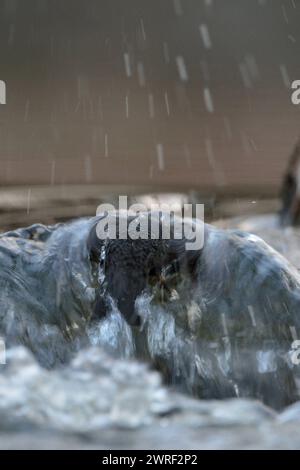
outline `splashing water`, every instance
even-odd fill
[[[1,336],[8,339],[8,347],[18,344],[26,345],[35,355],[42,365],[49,368],[62,364],[68,364],[78,350],[91,344],[101,346],[112,355],[121,358],[135,358],[149,362],[161,372],[166,382],[180,390],[201,398],[250,397],[263,398],[267,403],[279,408],[293,399],[293,381],[284,354],[291,344],[292,337],[289,326],[298,324],[294,303],[298,305],[297,288],[298,278],[278,255],[265,247],[252,235],[243,246],[245,235],[235,234],[229,239],[243,247],[243,263],[232,258],[228,250],[219,251],[219,256],[224,258],[221,265],[208,263],[210,271],[199,271],[196,290],[190,284],[190,280],[183,280],[166,302],[156,298],[155,292],[145,291],[136,299],[135,309],[142,320],[141,327],[129,326],[106,291],[104,270],[105,250],[100,253],[100,263],[96,263],[95,272],[91,272],[86,245],[86,240],[91,227],[91,221],[83,220],[69,225],[49,228],[36,226],[5,234],[0,239],[2,269],[0,281],[4,293],[0,302]],[[207,260],[227,241],[222,232],[214,229],[206,243],[201,265],[205,268]],[[107,302],[106,315],[100,319],[93,316],[98,285]],[[256,277],[251,279],[253,249],[258,257]],[[280,318],[289,304],[289,321],[282,324],[275,317]],[[17,256],[19,260],[19,269],[12,269]],[[278,269],[286,278],[277,278]],[[238,278],[227,286],[234,275]],[[279,399],[275,397],[274,390],[278,391]],[[274,290],[274,284],[282,290]],[[223,295],[225,288],[228,296]]]
[[[131,329],[120,313],[112,299],[111,300],[111,309],[104,319],[90,326],[88,330],[88,336],[90,341],[93,346],[101,346],[106,351],[115,357],[122,358],[130,358],[134,356],[135,350],[135,346]]]

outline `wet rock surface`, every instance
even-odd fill
[[[232,218],[218,221],[217,226],[228,229],[234,229],[238,228],[245,231],[256,234],[260,237],[267,243],[284,256],[291,263],[299,269],[300,269],[300,227],[285,227],[283,228],[279,226],[279,217],[275,214],[269,213],[271,214],[256,215]]]
[[[275,448],[300,448],[300,425],[299,402],[279,414],[254,400],[237,399],[214,401],[195,400],[166,388],[162,384],[159,374],[150,370],[146,365],[134,361],[113,359],[96,346],[80,352],[68,367],[49,371],[41,368],[29,352],[23,346],[9,350],[6,365],[1,365],[0,384],[0,449],[37,449],[56,448],[110,449],[167,448],[174,449]]]

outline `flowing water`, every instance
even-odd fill
[[[67,433],[86,433],[90,436],[102,429],[120,428],[129,429],[149,427],[159,436],[164,426],[184,428],[210,426],[233,422],[240,426],[252,426],[251,415],[256,423],[275,417],[271,411],[262,411],[243,399],[274,397],[268,404],[280,409],[281,398],[275,399],[289,389],[292,369],[273,336],[271,327],[269,338],[260,337],[260,315],[250,306],[244,316],[245,325],[239,331],[239,335],[232,334],[232,319],[225,311],[219,315],[217,323],[213,317],[204,318],[202,302],[195,296],[187,302],[180,288],[174,292],[167,303],[158,302],[151,292],[144,292],[136,299],[136,308],[142,320],[140,327],[129,327],[111,298],[106,317],[83,323],[77,312],[77,300],[87,313],[94,303],[93,276],[86,267],[87,254],[80,244],[88,228],[82,221],[76,227],[81,230],[61,232],[54,237],[43,254],[58,263],[55,257],[58,240],[61,252],[58,266],[65,277],[61,279],[62,294],[71,283],[72,293],[63,305],[71,310],[67,316],[69,329],[49,322],[36,322],[36,313],[40,310],[32,302],[26,307],[18,295],[12,299],[8,284],[3,284],[8,297],[2,296],[2,313],[9,302],[8,320],[5,324],[12,337],[18,331],[7,353],[7,364],[1,366],[0,383],[0,412],[2,433],[10,429],[20,433],[24,427],[34,434],[34,429],[39,428]],[[10,263],[16,253],[26,253],[19,266],[14,265],[14,273],[30,268],[32,274],[39,273],[37,282],[44,283],[46,276],[48,281],[46,289],[41,289],[41,300],[47,294],[51,297],[52,278],[41,266],[41,247],[50,234],[40,231],[38,244],[32,243],[26,231],[12,236],[9,245],[1,245],[1,256],[5,258],[6,266],[13,268],[7,261],[8,253]],[[14,347],[19,341],[29,347],[41,365],[56,369],[48,371],[39,365],[25,350]],[[188,395],[206,399],[233,398],[233,402],[223,401],[190,401]],[[185,396],[175,394],[162,386],[159,375],[153,369],[160,370],[165,384],[178,392],[184,392]],[[288,422],[298,420],[299,413],[296,409],[288,414]],[[32,253],[38,267],[37,271],[28,262],[27,255]],[[106,281],[100,268],[96,275],[98,283]],[[29,286],[31,280],[25,277],[25,287]],[[164,422],[164,416],[172,416],[171,421]],[[142,365],[143,362],[150,364],[152,370]],[[113,434],[111,440],[116,443],[117,435]],[[136,445],[142,437],[135,435]],[[49,310],[54,305],[49,297]],[[160,446],[154,438],[153,446]],[[237,429],[235,436],[244,431]],[[72,277],[67,271],[71,267]],[[222,436],[222,446],[226,444]],[[13,293],[17,292],[15,283]]]

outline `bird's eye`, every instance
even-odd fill
[[[150,269],[148,274],[150,278],[151,277],[155,277],[157,274],[157,272],[156,267],[155,269],[154,267]]]

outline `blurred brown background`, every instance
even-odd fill
[[[0,106],[0,185],[22,184],[29,185],[37,184],[56,185],[76,183],[128,184],[172,189],[187,188],[204,191],[276,193],[288,156],[299,134],[299,107],[291,104],[290,82],[300,78],[300,1],[296,0],[5,0],[0,0],[0,79],[7,82],[7,104]]]

